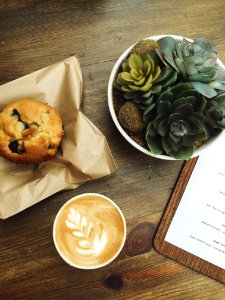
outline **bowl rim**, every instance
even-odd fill
[[[108,105],[111,116],[115,125],[123,137],[134,147],[143,153],[153,157],[165,160],[181,160],[170,156],[162,154],[158,154],[158,155],[153,153],[149,150],[141,146],[132,139],[126,132],[120,124],[117,117],[114,107],[113,102],[113,84],[119,68],[124,58],[126,58],[129,53],[133,47],[136,43],[126,49],[119,57],[114,65],[109,77],[107,94],[108,98]],[[214,142],[218,140],[219,141],[225,133],[225,130],[222,130],[220,133],[214,136],[209,139],[200,147],[195,150],[193,154],[189,159],[201,155],[206,149],[210,147],[212,143],[215,144]],[[193,39],[188,38],[183,36],[170,34],[166,34],[162,35],[157,35],[144,38],[138,41],[152,39],[156,41],[164,37],[170,36],[178,40],[188,39],[187,40],[193,43]],[[221,60],[218,57],[217,60],[218,64],[225,68],[225,67]]]

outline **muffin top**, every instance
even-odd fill
[[[0,114],[0,154],[4,157],[14,162],[26,164],[43,162],[52,158],[56,153],[62,137],[63,136],[62,121],[58,112],[53,108],[47,104],[33,99],[22,99],[14,102],[5,107],[3,111]]]

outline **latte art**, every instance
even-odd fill
[[[97,223],[89,222],[85,216],[82,217],[79,212],[74,209],[75,208],[70,208],[67,220],[66,219],[66,224],[68,228],[72,229],[71,233],[77,240],[77,245],[74,250],[82,255],[94,255],[98,257],[105,247],[108,239],[106,232],[103,228],[103,225]]]
[[[59,253],[66,262],[75,267],[87,269],[97,268],[106,264],[115,258],[119,253],[125,241],[126,227],[124,218],[119,208],[110,199],[98,194],[83,194],[72,199],[63,206],[58,213],[54,223],[53,236],[56,247]]]

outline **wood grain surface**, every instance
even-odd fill
[[[93,1],[83,0],[49,0],[1,0],[0,5],[0,84],[5,83],[75,54],[79,55],[84,81],[83,110],[86,115],[105,135],[111,148],[117,167],[117,172],[107,177],[86,183],[74,190],[60,192],[15,216],[0,222],[0,299],[166,299],[225,299],[224,285],[163,256],[154,250],[152,240],[183,165],[183,161],[168,161],[158,160],[140,153],[127,143],[116,129],[111,119],[107,104],[107,84],[111,70],[116,60],[125,49],[142,38],[160,34],[176,34],[194,38],[201,35],[214,41],[221,61],[225,61],[225,11],[224,0],[205,1],[195,0],[138,0],[97,0]],[[52,225],[56,214],[65,201],[82,192],[96,192],[104,194],[114,200],[124,213],[128,228],[126,244],[118,258],[111,264],[101,269],[90,271],[77,270],[64,263],[55,250],[52,239]]]

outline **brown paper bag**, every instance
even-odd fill
[[[47,103],[58,111],[62,117],[65,133],[60,147],[56,156],[52,160],[36,165],[18,165],[5,159],[0,156],[0,218],[4,219],[17,213],[31,206],[49,196],[61,190],[75,188],[85,181],[98,178],[109,174],[115,171],[115,165],[109,148],[105,138],[102,134],[85,116],[80,109],[82,93],[82,76],[78,60],[75,56],[8,83],[0,86],[0,111],[6,105],[18,99],[27,98],[36,99]]]

